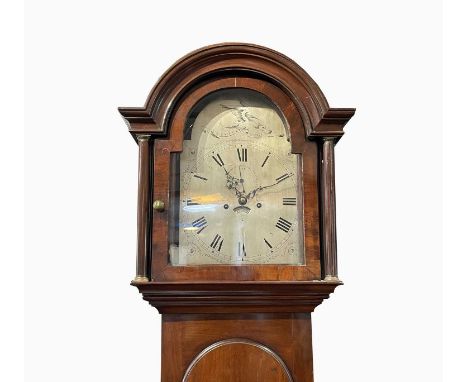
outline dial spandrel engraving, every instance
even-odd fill
[[[177,186],[180,194],[177,228],[178,242],[171,243],[170,255],[172,265],[234,264],[303,264],[302,202],[300,173],[301,167],[300,155],[292,154],[287,129],[274,104],[261,94],[245,89],[229,89],[210,94],[193,113],[192,120],[187,123],[188,128],[180,157],[180,175]]]

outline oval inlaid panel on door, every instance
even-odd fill
[[[263,382],[267,381],[282,382],[293,382],[292,378],[286,366],[279,356],[270,349],[263,345],[246,339],[231,339],[218,342],[204,349],[192,362],[188,368],[182,382]]]

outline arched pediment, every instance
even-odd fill
[[[279,88],[289,96],[301,114],[306,136],[310,139],[327,136],[339,138],[343,133],[343,127],[354,114],[355,109],[349,108],[330,108],[324,95],[313,79],[294,61],[282,54],[271,49],[257,45],[241,43],[223,43],[202,48],[192,52],[181,58],[164,73],[152,89],[143,107],[120,107],[119,111],[126,121],[131,134],[149,134],[162,137],[167,136],[172,113],[177,102],[189,91],[198,85],[210,79],[229,77],[249,77],[262,79],[271,83]]]

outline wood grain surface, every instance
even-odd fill
[[[184,377],[183,382],[216,382],[220,381],[229,382],[261,382],[265,381],[288,382],[293,382],[292,378],[286,366],[279,356],[270,349],[259,343],[243,339],[231,339],[218,342],[210,346],[197,355],[188,368]]]
[[[162,382],[181,382],[185,376],[192,378],[191,373],[194,372],[192,382],[211,381],[212,375],[223,375],[225,379],[218,379],[218,381],[245,381],[236,378],[244,376],[246,381],[288,381],[288,371],[295,382],[313,382],[312,365],[311,326],[310,313],[290,313],[288,314],[221,314],[201,315],[185,314],[181,315],[163,314],[162,319],[163,334],[162,343]],[[204,359],[200,369],[189,370],[194,362],[201,361],[206,355],[199,356],[219,341],[229,341],[231,345],[225,344],[226,348]],[[251,357],[258,357],[266,363],[262,369],[253,367]],[[232,346],[232,342],[240,343],[244,340],[244,346]],[[225,358],[229,355],[233,356],[234,363]],[[223,368],[216,362],[222,362]],[[258,346],[251,346],[252,341]]]

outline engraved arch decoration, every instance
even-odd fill
[[[263,367],[264,371],[260,375],[267,376],[273,380],[280,382],[294,382],[291,374],[285,363],[278,354],[268,347],[262,344],[251,340],[240,338],[233,338],[216,342],[204,349],[195,357],[186,370],[182,382],[198,382],[202,380],[216,381],[221,379],[227,382],[243,380],[257,380],[256,376]],[[226,363],[232,362],[233,358],[231,352],[235,352],[237,356],[236,362],[242,362],[235,368]],[[225,374],[227,369],[233,371],[229,374]],[[214,358],[217,362],[212,362]]]
[[[149,134],[155,137],[166,137],[169,132],[171,116],[176,104],[187,92],[209,79],[218,79],[228,77],[244,77],[261,79],[278,87],[285,92],[294,103],[301,116],[306,136],[310,139],[317,137],[335,137],[339,139],[343,134],[343,128],[356,111],[352,108],[330,108],[324,95],[312,78],[294,61],[282,54],[271,49],[257,45],[241,43],[223,43],[202,48],[188,54],[179,60],[163,74],[151,91],[144,107],[120,107],[119,111],[125,120],[132,135],[143,134]]]

